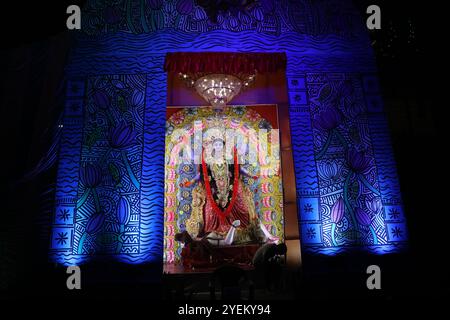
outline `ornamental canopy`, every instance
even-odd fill
[[[248,52],[244,53],[226,52],[177,52],[175,53],[167,53],[165,60],[164,69],[167,72],[173,72],[186,74],[207,73],[238,74],[247,74],[262,73],[273,72],[286,69],[286,53],[262,53],[258,52],[252,53]]]

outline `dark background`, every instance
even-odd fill
[[[353,1],[364,17],[367,5],[376,4],[382,8],[382,29],[369,32],[377,61],[385,106],[393,143],[410,235],[410,251],[406,256],[394,257],[386,263],[397,266],[389,277],[403,279],[398,283],[400,296],[431,297],[443,294],[447,288],[448,272],[445,266],[448,218],[449,212],[446,191],[448,167],[447,143],[444,129],[448,124],[447,112],[448,103],[440,98],[446,93],[444,66],[441,62],[448,30],[443,25],[440,12],[444,12],[444,7],[421,2],[397,1],[362,1]],[[49,240],[42,236],[46,234],[45,226],[50,225],[56,166],[32,180],[24,179],[44,154],[55,135],[54,125],[59,119],[63,105],[64,67],[70,47],[74,45],[65,27],[66,9],[69,4],[80,4],[84,1],[31,2],[27,4],[17,2],[0,5],[0,28],[1,32],[0,67],[1,144],[3,151],[1,172],[0,249],[0,296],[37,295],[55,277],[48,267],[47,254]],[[321,284],[327,287],[328,279]],[[62,274],[57,281],[66,277]]]

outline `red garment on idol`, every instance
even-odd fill
[[[250,214],[245,202],[243,186],[239,178],[239,167],[236,148],[234,148],[234,176],[232,180],[233,187],[231,200],[225,209],[220,208],[215,202],[212,192],[211,183],[208,176],[208,166],[205,161],[204,152],[202,155],[202,166],[203,178],[205,183],[206,195],[206,202],[204,208],[204,232],[210,232],[227,233],[233,221],[240,220],[240,227],[245,228],[248,226],[250,218]]]
[[[220,233],[226,233],[231,226],[232,222],[236,220],[240,220],[240,228],[245,228],[249,225],[250,221],[250,214],[248,209],[245,203],[244,195],[244,191],[242,186],[242,182],[239,181],[238,186],[238,190],[234,204],[229,214],[223,219],[218,216],[213,209],[213,205],[211,202],[210,198],[206,197],[206,202],[204,208],[204,230],[206,233],[214,231]]]

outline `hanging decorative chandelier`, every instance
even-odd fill
[[[216,110],[223,110],[226,105],[237,95],[244,90],[250,87],[254,82],[257,74],[262,74],[273,73],[286,69],[286,53],[237,52],[169,52],[166,56],[164,64],[164,70],[169,73],[173,73],[178,74],[188,87],[195,90],[201,96]]]
[[[210,103],[214,110],[218,111],[222,111],[228,102],[230,101],[243,90],[249,87],[255,81],[256,74],[248,75],[238,75],[211,73],[213,74],[197,74],[197,76],[189,75],[184,73],[180,73],[180,78],[185,81],[188,87],[192,88],[209,103]]]

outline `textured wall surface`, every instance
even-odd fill
[[[164,145],[166,97],[166,75],[162,69],[166,52],[187,51],[286,52],[288,58],[287,77],[290,102],[291,130],[297,186],[302,251],[324,254],[335,254],[356,248],[376,253],[392,252],[400,249],[408,239],[396,172],[378,85],[373,55],[363,21],[347,1],[261,1],[251,10],[220,14],[216,24],[211,24],[202,8],[187,0],[159,1],[118,1],[113,8],[101,1],[89,1],[84,11],[82,31],[76,34],[74,45],[66,71],[68,79],[63,133],[60,150],[54,222],[52,231],[51,256],[54,261],[66,264],[82,262],[93,257],[109,256],[131,263],[162,261],[163,247]]]

